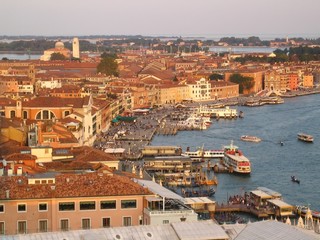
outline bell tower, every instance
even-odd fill
[[[79,59],[80,57],[80,52],[79,43],[79,39],[77,38],[73,38],[72,51],[73,51],[72,54],[73,58]]]

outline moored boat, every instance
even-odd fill
[[[239,138],[243,141],[254,142],[260,142],[261,140],[261,139],[255,136],[243,135]]]
[[[195,151],[190,151],[190,150],[188,147],[187,150],[184,154],[184,155],[188,156],[193,159],[212,158],[223,158],[224,156],[224,150],[204,150],[204,148],[202,147],[200,148],[199,148]]]
[[[233,172],[243,174],[250,174],[251,172],[251,164],[249,159],[243,155],[243,153],[239,150],[237,146],[233,145],[233,144],[232,140],[230,146],[225,146],[224,149],[225,150],[224,157],[224,164],[228,167],[230,172]]]
[[[298,133],[297,136],[298,139],[305,142],[310,142],[310,143],[314,141],[314,139],[312,135],[310,135],[303,133]]]
[[[183,197],[212,197],[215,193],[215,192],[214,188],[204,189],[206,188],[200,188],[196,189],[182,189],[181,192]]]

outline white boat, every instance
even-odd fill
[[[224,149],[225,150],[224,155],[224,164],[228,167],[230,172],[233,172],[243,174],[250,174],[251,172],[251,167],[250,160],[246,157],[243,154],[238,148],[237,146],[233,145],[233,141],[229,146],[225,146]]]
[[[310,135],[303,133],[298,133],[297,136],[298,139],[305,142],[313,142],[314,140],[313,136],[311,135]]]
[[[187,151],[183,154],[187,156],[188,156],[193,159],[212,158],[223,158],[224,156],[224,150],[204,150],[204,149],[202,146],[200,149],[199,147],[197,151],[189,151],[189,148],[187,148]]]
[[[261,142],[261,139],[255,136],[243,135],[239,138],[243,141],[254,142]]]
[[[227,106],[224,108],[208,108],[210,107],[200,105],[198,112],[202,115],[210,115],[211,117],[222,118],[234,118],[238,116],[237,111],[237,109],[232,109],[228,106]]]

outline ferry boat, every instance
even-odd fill
[[[202,115],[210,115],[211,117],[220,118],[238,118],[237,109],[232,109],[228,106],[227,106],[224,108],[211,108],[207,106],[204,106],[200,105],[198,112]]]
[[[314,139],[312,135],[310,135],[303,133],[298,133],[297,136],[298,139],[305,142],[311,142],[309,143],[313,142]]]
[[[261,139],[255,136],[243,135],[239,138],[243,141],[254,142],[261,142]]]
[[[204,150],[202,146],[200,149],[199,147],[197,151],[190,151],[189,147],[188,146],[186,153],[185,151],[184,155],[188,156],[192,159],[212,158],[223,158],[224,156],[224,150]]]
[[[251,167],[250,160],[246,157],[243,154],[238,148],[237,146],[233,145],[233,144],[232,140],[230,146],[225,146],[224,149],[224,163],[229,169],[229,171],[242,174],[250,174],[251,172]]]

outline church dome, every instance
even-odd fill
[[[63,49],[64,47],[64,43],[61,41],[59,41],[55,43],[55,48],[58,49]]]

